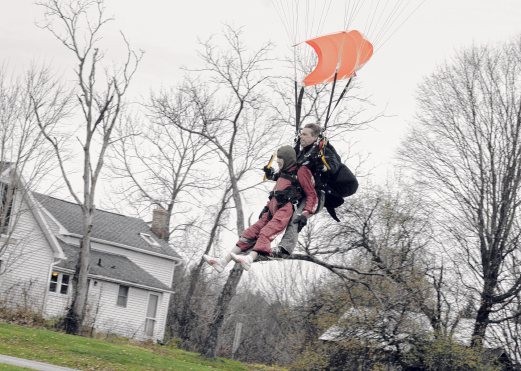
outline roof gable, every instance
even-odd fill
[[[105,211],[101,210],[95,210],[93,224],[92,237],[98,239],[114,243],[138,248],[142,250],[178,258],[180,257],[168,244],[167,242],[156,237],[151,231],[148,225],[141,219]],[[80,205],[74,203],[38,193],[33,193],[35,198],[70,234],[83,235],[82,222],[82,211]],[[157,246],[151,245],[144,240],[139,233],[149,234],[158,242]]]

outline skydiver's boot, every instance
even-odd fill
[[[208,255],[207,254],[203,255],[203,259],[210,265],[219,273],[223,272],[226,266],[232,259],[231,253],[240,253],[241,251],[240,247],[234,246],[235,247],[222,258],[213,257]]]
[[[234,261],[240,264],[245,271],[248,271],[251,267],[251,265],[257,257],[258,253],[254,251],[251,251],[250,253],[242,255],[238,255],[234,253],[231,253],[231,256]]]
[[[210,256],[206,254],[204,254],[203,257],[203,259],[219,273],[223,272],[225,266],[222,263],[220,258]]]

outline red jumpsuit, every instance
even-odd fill
[[[237,245],[243,252],[253,247],[253,251],[263,254],[272,254],[271,242],[286,228],[292,217],[293,211],[293,204],[290,202],[279,206],[275,197],[273,197],[267,202],[268,212],[264,212],[261,217],[257,222],[246,229],[237,243]],[[315,212],[318,204],[318,199],[314,184],[314,179],[312,173],[306,166],[301,166],[297,172],[297,179],[303,191],[306,198],[305,205],[303,211],[308,216]],[[292,185],[290,180],[279,176],[272,191],[280,191],[284,190]],[[289,169],[294,171],[296,166]]]

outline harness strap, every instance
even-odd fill
[[[324,137],[319,143],[319,155],[322,162],[328,171],[332,170],[326,159],[324,151],[324,148],[327,144],[327,138]]]
[[[292,185],[301,185],[298,183],[298,179],[296,173],[292,172],[292,173],[285,172],[281,172],[279,175],[279,177],[289,180],[292,182]]]
[[[270,199],[274,197],[276,198],[279,207],[280,207],[289,202],[293,204],[296,203],[302,199],[302,191],[297,176],[295,172],[287,172],[283,171],[285,172],[280,172],[279,176],[283,178],[291,181],[291,185],[283,190],[277,191],[271,191],[269,195]]]

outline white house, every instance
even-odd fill
[[[87,314],[85,324],[97,332],[110,333],[140,340],[163,340],[169,301],[173,291],[171,286],[175,268],[181,263],[181,257],[152,231],[163,232],[164,210],[154,210],[154,220],[150,226],[141,219],[99,210],[95,211],[92,237]],[[79,254],[79,245],[82,234],[80,205],[49,196],[25,191],[23,187],[17,187],[13,197],[9,197],[9,166],[0,163],[0,214],[5,216],[0,218],[0,305],[29,308],[41,312],[45,318],[62,317],[71,300],[72,278]]]

